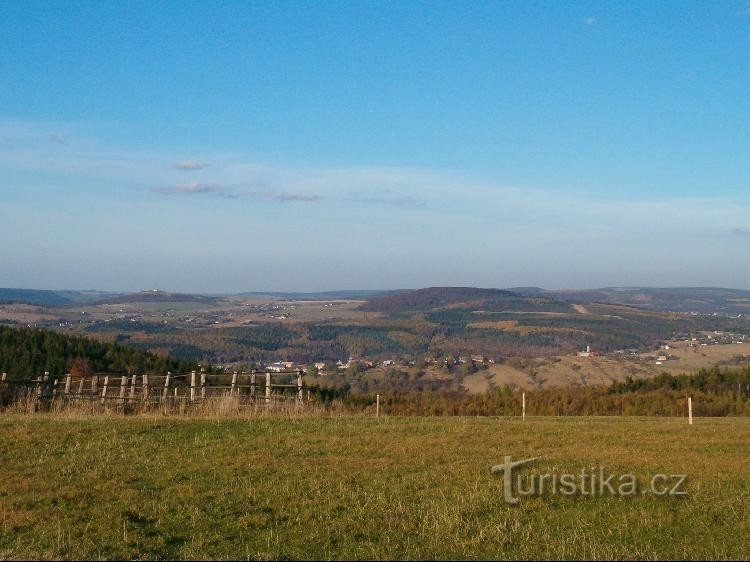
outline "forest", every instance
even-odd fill
[[[152,353],[127,347],[114,343],[104,342],[85,337],[65,335],[45,330],[0,326],[0,371],[7,373],[8,381],[33,378],[46,371],[55,376],[60,376],[68,372],[83,375],[94,373],[146,373],[185,372],[196,368],[196,363],[163,356],[158,356]]]

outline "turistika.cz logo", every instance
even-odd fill
[[[583,468],[579,473],[560,473],[555,470],[551,473],[522,475],[520,468],[542,458],[537,457],[515,461],[507,454],[503,463],[492,467],[491,473],[502,473],[504,486],[504,501],[509,504],[518,504],[519,497],[538,496],[542,495],[635,497],[639,495],[651,494],[657,496],[686,496],[685,485],[688,475],[680,474],[655,474],[647,479],[647,485],[634,474],[609,474],[604,467]]]

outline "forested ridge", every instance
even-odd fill
[[[54,376],[60,376],[72,370],[77,371],[81,374],[94,373],[163,373],[167,371],[182,372],[196,368],[194,363],[172,358],[160,357],[146,351],[136,350],[113,343],[104,342],[84,337],[66,335],[46,330],[0,326],[0,370],[7,373],[9,380],[25,379],[35,377],[47,371]]]

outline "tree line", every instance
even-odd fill
[[[61,376],[69,372],[82,375],[97,373],[147,373],[186,372],[197,368],[197,363],[166,357],[161,357],[151,353],[84,337],[65,335],[50,331],[28,328],[19,328],[0,326],[0,371],[6,372],[9,380],[31,379],[47,371],[53,376]]]
[[[663,416],[687,416],[687,396],[691,395],[694,416],[750,416],[750,366],[742,369],[703,369],[692,375],[674,375],[664,374],[648,379],[628,380],[608,386],[576,387],[529,390],[512,389],[506,386],[480,394],[473,394],[460,390],[426,392],[389,390],[380,393],[381,411],[391,415],[442,416],[521,416],[522,391],[526,394],[527,416],[614,416],[618,415]],[[374,393],[348,393],[342,388],[335,396],[354,411],[368,407],[376,401]]]

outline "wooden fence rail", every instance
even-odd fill
[[[69,373],[62,376],[52,376],[47,372],[34,378],[17,380],[5,373],[0,377],[0,399],[34,398],[39,404],[49,404],[56,401],[76,401],[85,400],[98,401],[103,404],[113,400],[123,405],[140,402],[157,403],[170,403],[177,399],[188,404],[199,404],[209,400],[234,396],[238,402],[259,402],[268,404],[274,401],[293,399],[303,404],[304,386],[303,371],[284,371],[280,372],[255,370],[249,373],[235,371],[231,373],[209,373],[193,371],[189,373],[175,374],[169,372],[163,375],[151,373],[137,374],[99,374],[76,376]],[[293,382],[273,382],[274,377],[292,378]],[[258,374],[265,375],[264,384],[258,385]],[[260,392],[259,386],[265,389]]]

